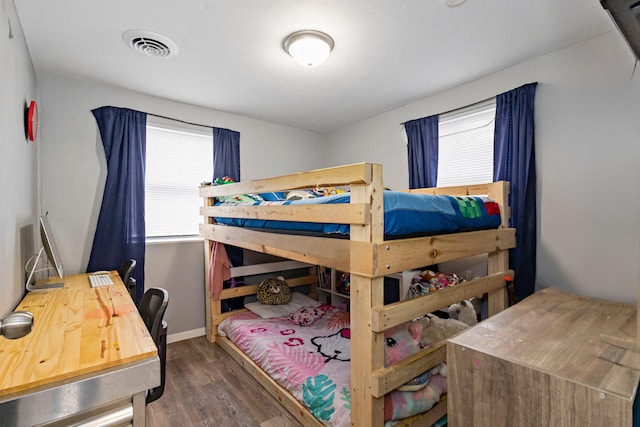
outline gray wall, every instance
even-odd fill
[[[367,161],[383,163],[385,185],[394,189],[408,188],[406,136],[400,123],[413,119],[461,107],[530,82],[539,82],[536,100],[536,146],[538,183],[538,245],[537,288],[552,286],[576,293],[635,304],[640,280],[638,269],[640,237],[639,195],[640,170],[639,117],[637,105],[640,98],[637,86],[638,76],[633,79],[634,59],[620,35],[613,31],[585,42],[530,61],[348,127],[329,135],[331,163],[336,164]]]
[[[37,99],[35,73],[17,14],[11,0],[0,0],[0,205],[0,294],[0,319],[13,310],[24,294],[24,278],[23,270],[26,260],[31,256],[34,248],[32,230],[37,207],[37,145],[42,142],[27,142],[23,123],[25,106],[32,100]],[[10,27],[14,38],[10,38]]]
[[[42,209],[49,212],[49,220],[62,254],[66,274],[83,272],[87,267],[107,173],[103,148],[91,109],[106,105],[125,107],[201,124],[232,129],[241,132],[241,167],[243,180],[313,169],[324,165],[324,158],[320,155],[323,138],[316,133],[251,119],[245,117],[165,100],[92,82],[45,74],[39,77],[42,95],[42,162],[43,184]],[[155,243],[147,246],[145,271],[146,287],[159,286],[170,290],[170,302],[166,315],[169,326],[169,335],[204,333],[204,267],[203,242],[197,241]]]

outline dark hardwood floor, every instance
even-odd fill
[[[205,336],[168,344],[167,349],[166,384],[163,396],[146,406],[146,425],[151,427],[176,426],[206,426],[217,427],[222,426],[301,427],[300,423],[294,418],[261,386],[218,346],[207,341]]]

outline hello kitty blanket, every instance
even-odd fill
[[[219,335],[226,336],[233,342],[275,380],[289,391],[319,420],[330,426],[350,426],[350,376],[349,372],[350,344],[349,313],[330,306],[321,306],[325,311],[324,315],[315,321],[311,327],[296,326],[288,317],[263,319],[250,312],[242,313],[226,318],[218,328]]]
[[[349,313],[327,305],[322,305],[316,308],[324,313],[309,326],[300,326],[287,317],[262,318],[249,311],[226,318],[218,328],[218,334],[227,337],[277,382],[285,388],[319,420],[328,426],[341,427],[350,425],[350,336]],[[431,375],[428,385],[419,391],[407,392],[395,391],[385,396],[385,420],[405,418],[428,410],[439,400],[442,392],[446,392],[446,379],[438,375]],[[384,426],[392,426],[396,421],[387,421]]]

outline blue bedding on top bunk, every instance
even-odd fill
[[[384,195],[384,235],[390,237],[396,237],[440,234],[493,228],[497,228],[501,222],[498,204],[485,198],[476,196],[458,197],[438,195],[417,194],[385,190]],[[215,217],[218,223],[236,226],[261,229],[286,230],[294,232],[310,232],[333,235],[349,235],[349,224],[333,224],[272,220],[264,220]],[[251,205],[304,205],[349,203],[351,196],[347,193],[329,196],[289,201],[251,202],[244,201],[239,203],[227,202],[216,203],[216,206]]]

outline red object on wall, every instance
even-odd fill
[[[27,133],[29,141],[35,141],[37,136],[38,126],[38,107],[37,102],[32,100],[29,105],[27,119]]]

